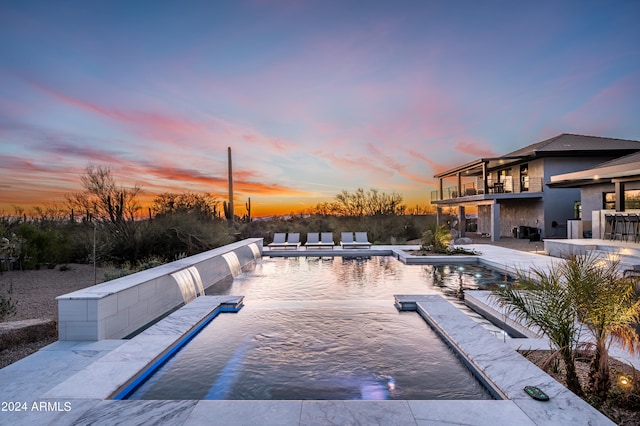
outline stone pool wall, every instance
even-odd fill
[[[234,266],[244,267],[262,256],[263,238],[251,238],[234,243],[150,269],[57,297],[58,305],[58,328],[59,340],[78,341],[90,340],[119,339],[124,337],[165,315],[185,303],[184,295],[172,274],[194,267],[198,271],[205,289],[218,282],[234,274]],[[230,259],[237,258],[239,265],[233,265]]]

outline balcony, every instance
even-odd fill
[[[487,190],[486,195],[481,181],[479,186],[474,182],[463,184],[459,194],[457,186],[451,186],[443,188],[442,199],[439,195],[439,191],[431,191],[431,201],[441,201],[453,199],[460,199],[460,201],[471,201],[495,198],[499,194],[513,194],[515,198],[520,198],[515,194],[539,193],[543,192],[543,177],[537,177],[525,176],[518,180],[514,179],[510,176],[507,176],[501,180],[497,180],[487,179]]]

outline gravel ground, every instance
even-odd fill
[[[4,319],[6,321],[16,321],[30,319],[43,318],[57,320],[57,303],[55,299],[57,296],[90,286],[94,284],[94,271],[92,265],[71,264],[66,271],[59,268],[22,271],[3,272],[0,276],[0,294],[10,298],[16,305],[16,315]],[[16,361],[55,341],[57,336],[49,336],[44,339],[19,345],[0,351],[0,368]],[[524,251],[543,250],[543,243],[509,238],[503,238],[497,243],[491,242],[489,238],[476,237],[472,239],[477,244],[492,244]],[[97,283],[103,282],[106,268],[98,268],[96,272]]]
[[[92,265],[72,264],[61,270],[58,266],[54,269],[2,272],[0,276],[0,294],[11,299],[15,304],[16,314],[4,319],[6,321],[18,321],[30,319],[49,319],[56,320],[58,315],[56,297],[94,284],[94,271]],[[10,364],[24,357],[57,340],[57,334],[44,336],[36,341],[21,343],[0,351],[0,368]],[[96,272],[97,283],[103,282],[105,268],[98,268]]]
[[[55,298],[60,295],[90,286],[94,284],[93,265],[67,264],[68,269],[60,271],[60,268],[4,272],[0,275],[0,294],[11,298],[16,305],[16,315],[4,319],[12,321],[27,319],[44,318],[57,319],[57,304]],[[96,272],[97,283],[103,282],[105,268],[98,268]]]

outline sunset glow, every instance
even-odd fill
[[[64,195],[81,190],[80,177],[89,163],[109,166],[119,184],[142,186],[145,204],[160,192],[208,192],[220,200],[227,198],[227,146],[233,151],[236,214],[245,214],[244,203],[251,197],[253,217],[303,211],[346,190],[375,188],[403,194],[407,207],[428,206],[431,191],[436,189],[434,174],[477,158],[499,155],[564,132],[640,140],[640,3],[620,1],[615,6],[599,1],[525,2],[412,1],[376,2],[252,0],[228,2],[58,2],[44,1],[2,2],[0,13],[0,212],[11,215],[16,209],[64,202]]]

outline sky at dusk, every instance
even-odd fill
[[[436,186],[435,173],[477,158],[503,154],[564,132],[640,140],[640,1],[292,1],[18,1],[0,0],[0,212],[12,214],[16,205],[25,209],[64,201],[64,195],[81,190],[80,179],[88,164],[109,166],[117,181],[126,186],[141,185],[147,202],[160,192],[207,192],[221,200],[227,197],[227,146],[233,150],[236,214],[244,214],[244,202],[251,196],[253,216],[296,212],[332,199],[338,193],[362,188],[401,193],[407,206],[427,205]]]

